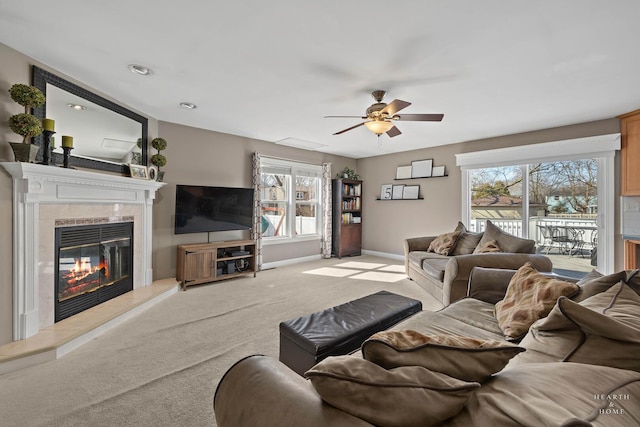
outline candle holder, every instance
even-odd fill
[[[54,146],[50,146],[49,148],[50,164],[51,165],[56,166],[56,163],[54,153],[55,148]]]
[[[52,157],[51,152],[50,144],[51,138],[55,133],[54,131],[44,130],[43,133],[43,156],[41,164],[45,165],[49,165]]]
[[[70,168],[69,163],[70,165],[70,154],[73,147],[71,147],[63,146],[62,148],[64,152],[63,155],[63,167],[66,168]]]

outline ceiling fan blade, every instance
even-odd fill
[[[394,137],[401,134],[401,131],[395,126],[385,133],[390,137]]]
[[[395,99],[380,111],[381,113],[385,113],[391,116],[395,115],[395,113],[411,105],[411,103],[397,99]]]
[[[355,116],[324,116],[324,118],[358,118],[365,119],[368,117],[364,116],[357,116],[353,115]]]
[[[393,118],[393,120],[408,121],[440,121],[444,118],[444,114],[403,114]]]
[[[356,128],[364,125],[364,122],[358,124],[340,131],[333,134],[334,135],[338,135],[346,132]]]

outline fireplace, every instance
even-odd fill
[[[127,292],[133,290],[133,222],[89,225],[56,228],[55,259],[55,322],[59,321]]]
[[[0,166],[10,173],[13,179],[13,284],[12,325],[14,341],[29,338],[55,323],[55,307],[57,299],[56,282],[59,271],[56,249],[56,229],[93,225],[133,223],[133,234],[129,248],[131,254],[129,275],[134,290],[150,286],[153,281],[152,259],[153,215],[153,201],[157,190],[167,184],[154,181],[74,169],[19,162],[0,162]],[[97,295],[104,299],[106,290],[116,290],[123,280],[116,280],[115,285],[101,286]]]

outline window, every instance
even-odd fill
[[[591,137],[460,154],[455,156],[462,172],[462,221],[472,229],[482,231],[487,217],[497,226],[512,234],[537,240],[540,251],[546,254],[561,254],[573,261],[588,261],[580,269],[587,271],[594,267],[605,274],[613,271],[614,235],[614,161],[615,151],[620,149],[620,134],[612,134]],[[490,196],[501,203],[490,204],[486,199],[486,207],[476,201],[481,196]],[[568,270],[577,269],[572,266]]]
[[[260,190],[262,234],[264,241],[281,241],[286,239],[307,238],[319,238],[321,227],[321,178],[322,170],[320,166],[262,157],[261,162],[261,186]]]

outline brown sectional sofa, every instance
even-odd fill
[[[491,221],[487,221],[486,230],[481,233],[468,232],[461,222],[453,232],[458,234],[454,245],[447,254],[430,251],[429,247],[438,236],[428,236],[404,239],[405,267],[407,276],[413,280],[446,306],[462,298],[466,295],[470,272],[475,267],[510,269],[516,269],[530,261],[539,272],[550,272],[552,268],[552,263],[550,259],[542,255],[536,255],[535,241],[516,237],[505,232],[494,225]],[[475,249],[495,240],[501,252],[474,253]]]
[[[331,361],[334,370],[337,364],[360,366],[368,362],[360,353],[328,359],[310,370],[306,380],[273,358],[256,355],[241,360],[228,370],[218,385],[214,399],[215,416],[219,427],[270,426],[324,426],[420,425],[465,426],[621,426],[640,425],[640,361],[636,357],[640,348],[640,279],[626,272],[602,277],[594,272],[580,282],[580,291],[570,298],[562,297],[558,300],[582,310],[579,327],[562,321],[562,312],[557,303],[551,313],[534,324],[518,346],[526,350],[513,357],[503,369],[480,382],[462,382],[451,378],[446,382],[440,377],[436,378],[442,385],[434,398],[432,388],[406,385],[431,371],[411,366],[380,370],[366,381],[359,380],[335,387],[329,396],[314,381],[323,374],[321,364]],[[494,304],[502,299],[514,274],[514,270],[475,268],[471,274],[467,296],[437,312],[423,311],[396,325],[389,332],[402,333],[409,329],[424,334],[441,334],[496,341],[498,345],[514,346],[506,340],[494,315]],[[401,375],[403,384],[391,387],[375,382],[380,371],[384,375]],[[490,358],[490,353],[483,354],[484,348],[472,355],[477,361],[466,365],[480,365]],[[342,373],[324,374],[324,379],[341,381],[353,373],[347,369]],[[614,351],[594,351],[594,343]],[[589,332],[602,326],[597,336]],[[617,363],[626,363],[626,369],[619,368]],[[589,309],[593,316],[585,316]],[[447,414],[447,405],[453,409]],[[606,312],[620,310],[618,314]]]

